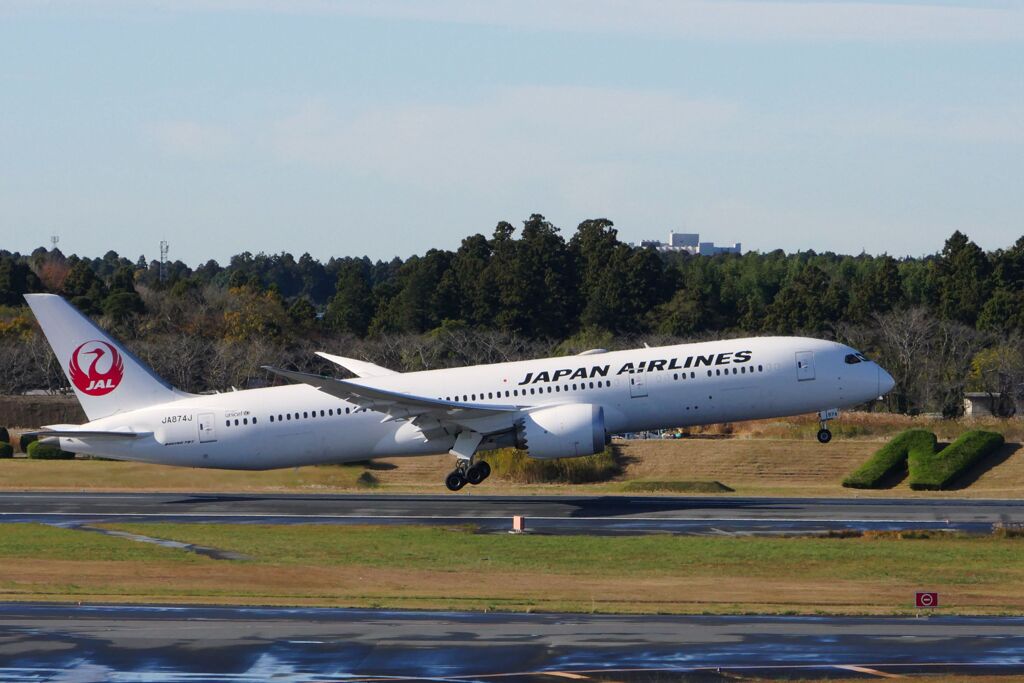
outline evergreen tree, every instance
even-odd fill
[[[330,328],[337,332],[348,333],[360,337],[366,336],[374,311],[373,298],[369,278],[369,270],[365,261],[358,259],[345,259],[339,269],[337,282],[336,293],[328,305],[325,315],[325,321]]]

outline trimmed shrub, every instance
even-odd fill
[[[542,460],[531,458],[524,452],[516,449],[507,448],[489,452],[481,457],[491,466],[493,475],[521,483],[587,483],[607,480],[619,473],[620,468],[611,447],[607,446],[602,453],[583,457]]]
[[[733,489],[717,481],[645,481],[634,480],[625,483],[621,489],[625,492],[655,492],[678,493],[710,493],[733,492]]]
[[[998,450],[1004,444],[1004,438],[1000,433],[974,430],[966,433],[939,453],[911,453],[909,458],[910,480],[909,485],[914,490],[939,490],[947,487],[970,467],[982,458]]]
[[[62,451],[59,447],[42,443],[38,441],[34,441],[28,445],[27,456],[32,459],[57,460],[67,460],[74,459],[75,455],[74,453]]]
[[[363,488],[375,488],[379,486],[379,480],[372,473],[365,471],[356,479],[356,485]]]
[[[908,458],[913,453],[929,456],[935,452],[937,441],[936,435],[925,430],[915,429],[902,432],[893,438],[860,467],[845,478],[842,483],[843,487],[868,489],[880,487],[886,478],[900,471],[906,471]]]
[[[0,442],[4,442],[9,443],[11,442],[10,435],[8,429],[0,426]]]
[[[14,450],[13,446],[9,443],[5,441],[0,441],[0,458],[12,458],[14,454]]]
[[[19,447],[21,452],[27,454],[28,452],[29,445],[34,442],[37,441],[37,437],[26,433],[21,435],[19,439]]]

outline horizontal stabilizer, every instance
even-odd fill
[[[26,435],[36,437],[42,439],[58,437],[69,438],[85,438],[90,439],[101,438],[124,439],[138,438],[146,436],[150,436],[152,432],[105,431],[85,430],[38,430],[40,431],[26,433]]]
[[[359,377],[373,377],[389,375],[400,374],[393,370],[365,361],[358,360],[322,352],[316,352],[317,355],[351,372]]]

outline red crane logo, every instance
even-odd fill
[[[104,341],[92,340],[79,345],[72,354],[69,364],[69,374],[72,382],[77,389],[90,396],[101,396],[109,393],[117,387],[123,378],[124,368],[121,356],[114,346]],[[87,369],[83,369],[83,359],[88,363]]]

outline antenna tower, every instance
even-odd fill
[[[55,233],[50,236],[51,250],[56,250],[59,242],[60,238],[58,234]]]
[[[169,247],[167,241],[162,240],[160,243],[160,259],[159,278],[160,282],[166,282],[167,272],[166,266]]]

